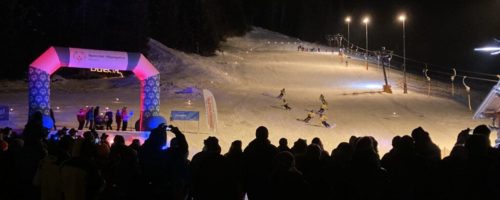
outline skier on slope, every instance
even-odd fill
[[[286,109],[284,110],[290,110],[293,108],[289,107],[287,100],[286,102],[286,99],[283,99],[283,103],[285,104],[281,105]]]
[[[315,117],[315,115],[314,110],[310,110],[310,112],[309,112],[307,117],[304,119],[302,120],[306,123],[309,123],[310,120]]]
[[[320,115],[324,113],[327,108],[328,110],[328,108],[327,104],[323,103],[322,104],[319,110],[318,109],[318,114],[320,114]]]
[[[322,103],[322,104],[326,104],[327,105],[328,104],[323,94],[322,95],[321,93],[319,98]]]
[[[320,113],[320,118],[319,118],[323,126],[327,127],[325,128],[329,128],[332,126],[325,120],[329,119],[325,116],[327,115],[321,114]]]
[[[280,94],[276,97],[280,99],[284,97],[285,93],[285,88],[283,88],[280,92]]]

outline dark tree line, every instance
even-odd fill
[[[394,18],[402,11],[408,12],[408,21],[406,30],[407,46],[407,56],[432,63],[460,67],[460,65],[473,66],[470,70],[497,72],[494,68],[500,57],[493,57],[486,54],[474,54],[472,49],[480,45],[486,45],[499,35],[496,10],[498,3],[494,1],[444,5],[414,0],[394,0],[380,1],[358,0],[178,0],[66,0],[32,1],[5,0],[0,2],[0,37],[2,41],[0,48],[4,65],[0,69],[0,79],[11,78],[23,78],[30,63],[50,46],[65,46],[126,51],[146,52],[148,38],[153,38],[175,49],[207,56],[213,55],[222,40],[230,36],[240,35],[248,31],[250,26],[258,26],[312,42],[326,43],[325,35],[340,33],[346,35],[346,25],[343,19],[350,14],[353,18],[350,31],[350,41],[363,47],[365,42],[365,28],[360,18],[368,13],[372,18],[369,27],[369,49],[377,49],[384,46],[402,55],[401,24]]]
[[[219,42],[228,36],[242,34],[247,30],[242,4],[239,0],[76,0],[24,1],[14,0],[0,1],[0,37],[2,41],[0,49],[3,53],[1,58],[4,64],[0,69],[0,79],[15,79],[24,78],[29,64],[50,46],[64,46],[85,48],[140,52],[146,52],[147,42],[150,37],[154,38],[171,47],[188,52],[198,53],[202,55],[211,55],[218,47]]]

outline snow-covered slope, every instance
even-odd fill
[[[310,142],[315,136],[321,138],[327,151],[330,151],[342,141],[347,141],[351,135],[361,136],[372,135],[379,141],[379,151],[383,153],[389,150],[392,138],[396,135],[410,134],[412,129],[421,126],[430,132],[432,138],[447,154],[452,147],[457,134],[463,129],[468,127],[472,128],[487,121],[473,121],[471,112],[463,105],[452,100],[410,92],[404,96],[400,87],[402,77],[398,72],[390,71],[389,78],[395,94],[382,93],[383,76],[381,70],[372,64],[367,71],[363,62],[349,60],[349,67],[327,47],[308,43],[260,28],[256,28],[243,37],[228,38],[214,57],[203,57],[196,55],[183,53],[169,48],[151,39],[149,57],[161,72],[161,114],[168,118],[171,110],[197,110],[201,112],[200,131],[197,131],[198,124],[193,122],[173,122],[187,132],[191,155],[201,150],[204,139],[211,135],[218,137],[224,152],[228,150],[230,143],[235,140],[242,140],[243,144],[248,144],[254,137],[256,127],[263,125],[269,128],[271,141],[276,145],[281,137],[287,138],[290,146],[300,137]],[[108,107],[115,110],[125,104],[137,113],[139,105],[139,83],[133,76],[124,79],[90,80],[67,80],[52,88],[52,106],[61,108],[56,111],[57,124],[72,127],[76,126],[76,113],[80,107],[87,105],[99,105],[103,108]],[[22,81],[13,85],[18,88],[12,91],[2,87],[3,93],[0,103],[14,107],[10,122],[0,122],[0,127],[8,125],[22,127],[26,121],[27,105],[27,91]],[[217,102],[219,114],[218,130],[215,134],[209,131],[206,124],[203,100],[199,91],[206,88],[213,92]],[[329,104],[329,108],[326,112],[330,123],[335,123],[337,127],[328,129],[321,126],[317,116],[308,124],[298,121],[297,118],[305,118],[309,109],[319,110],[320,105],[319,94],[324,94]],[[288,112],[280,108],[282,102],[276,98],[282,88],[286,88],[287,93],[285,97],[293,109]],[[324,52],[297,52],[298,44],[310,48],[319,48]],[[193,94],[174,94],[185,87],[192,87],[199,89]],[[138,114],[132,119],[137,120]],[[114,101],[118,97],[121,101]]]

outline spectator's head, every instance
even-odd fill
[[[166,143],[167,135],[166,136],[165,124],[160,124],[158,127],[152,130],[151,130],[150,134],[148,138],[145,142],[143,146],[148,146],[149,150],[155,151],[160,151],[165,147]]]
[[[295,167],[295,158],[293,154],[287,151],[284,151],[277,154],[274,161],[275,166],[275,170],[282,171],[287,171]]]
[[[87,131],[83,133],[83,138],[88,141],[93,141],[95,139],[94,136],[91,131]]]
[[[211,153],[213,153],[220,154],[221,150],[221,148],[218,143],[218,139],[216,137],[210,136],[208,138],[204,140],[204,151]]]
[[[242,142],[240,140],[236,140],[232,142],[229,150],[230,153],[241,153],[242,151]]]
[[[415,149],[414,142],[413,138],[407,135],[406,135],[402,137],[401,136],[398,142],[398,150],[401,152],[407,152],[409,153],[414,152]]]
[[[321,140],[319,139],[321,138],[316,137],[312,139],[311,144],[315,144],[319,146],[322,151],[324,148]]]
[[[349,140],[349,143],[353,148],[356,144],[358,139],[359,138],[355,136],[351,136]]]
[[[279,142],[279,146],[288,146],[288,142],[286,138],[280,138]]]
[[[113,145],[117,145],[124,146],[125,144],[125,140],[123,136],[119,135],[115,135],[114,139],[113,140]]]
[[[415,142],[416,143],[426,143],[431,142],[431,140],[428,132],[427,132],[421,127],[417,127],[419,128],[415,128],[412,132],[411,135]]]
[[[268,139],[268,129],[266,127],[262,126],[261,126],[256,129],[256,137],[257,139],[266,140]]]
[[[307,146],[307,141],[304,139],[299,138],[297,141],[295,141],[293,146],[292,149],[291,149],[294,155],[304,154],[306,152]]]
[[[483,125],[478,125],[478,126],[474,128],[473,133],[473,135],[482,135],[489,139],[491,131],[487,125],[481,124]]]
[[[456,144],[454,145],[464,146],[467,140],[470,136],[470,129],[468,128],[463,130],[458,134]]]
[[[393,137],[392,141],[392,145],[393,149],[397,149],[399,148],[399,144],[401,137],[402,136],[397,136]]]
[[[372,136],[368,136],[372,141],[373,149],[376,150],[374,151],[378,153],[378,141]]]
[[[355,151],[371,151],[376,152],[375,145],[374,147],[374,142],[371,137],[362,137],[358,139],[355,147]]]
[[[130,143],[130,147],[136,150],[137,150],[139,149],[141,144],[140,145],[140,140],[138,139],[133,139],[131,145]]]
[[[107,141],[107,138],[110,136],[105,133],[102,133],[100,138],[102,142],[103,141]]]
[[[68,131],[68,132],[71,137],[74,137],[76,135],[77,131],[73,128]]]
[[[346,142],[341,142],[332,152],[331,157],[334,159],[350,160],[352,156],[353,152],[353,148],[352,145]]]
[[[467,140],[465,146],[471,157],[479,156],[483,156],[487,154],[490,147],[489,140],[485,137],[482,135],[471,135]]]

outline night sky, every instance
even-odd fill
[[[402,24],[396,19],[399,13],[405,12],[407,16],[406,27],[407,49],[407,57],[428,62],[436,67],[448,68],[452,66],[472,71],[478,71],[494,73],[500,73],[500,57],[487,54],[474,52],[473,48],[488,45],[500,46],[500,42],[495,44],[494,38],[500,38],[500,1],[491,0],[477,1],[456,1],[449,3],[442,1],[420,1],[416,0],[388,1],[339,1],[339,13],[337,17],[335,30],[346,34],[346,26],[342,18],[349,15],[354,19],[351,23],[351,41],[364,46],[365,28],[361,21],[363,16],[367,14],[372,18],[369,27],[369,49],[375,49],[385,46],[402,55]]]
[[[474,48],[489,45],[500,45],[493,40],[500,37],[500,1],[496,0],[461,1],[379,0],[210,0],[92,0],[67,1],[63,0],[41,1],[27,1],[5,0],[0,2],[0,28],[1,51],[10,53],[2,58],[7,65],[0,69],[0,78],[19,79],[24,77],[30,62],[48,47],[53,45],[100,49],[147,52],[147,38],[153,38],[172,48],[211,57],[219,47],[221,41],[228,37],[241,36],[253,26],[258,26],[311,42],[327,44],[325,36],[340,33],[347,35],[347,26],[344,20],[346,16],[352,16],[350,42],[365,47],[365,26],[361,21],[364,16],[370,16],[369,33],[369,50],[379,50],[383,46],[402,56],[402,24],[396,19],[400,13],[406,13],[406,47],[407,57],[421,62],[407,61],[407,70],[420,73],[426,62],[431,70],[451,72],[451,66],[468,71],[485,72],[493,74],[500,73],[500,55],[492,56],[486,53],[473,52]],[[401,67],[401,61],[395,58],[392,64]]]

